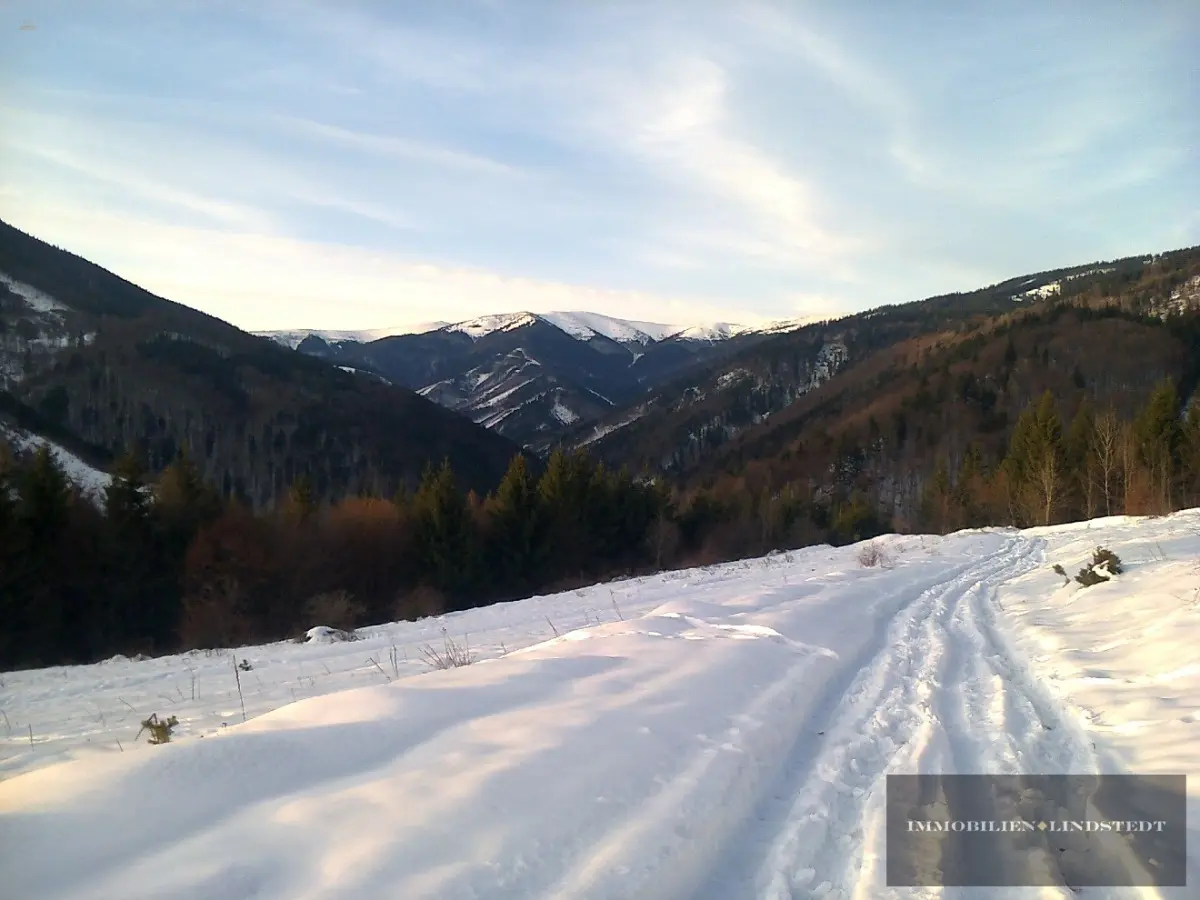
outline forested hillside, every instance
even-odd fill
[[[1200,504],[1200,407],[1192,402],[1200,376],[1200,252],[1193,249],[1042,284],[1016,302],[1006,287],[964,298],[944,298],[814,326],[770,341],[709,377],[714,384],[755,363],[808,389],[765,394],[776,405],[696,451],[668,443],[650,457],[633,454],[624,466],[612,442],[599,451],[557,449],[546,463],[510,453],[499,487],[477,489],[480,460],[446,454],[409,489],[362,480],[357,494],[332,497],[319,487],[320,468],[293,474],[275,504],[249,504],[212,473],[206,452],[178,451],[157,475],[137,441],[121,457],[101,508],[74,490],[47,450],[20,456],[0,451],[0,664],[11,667],[292,637],[317,623],[346,628],[473,606],[665,567],[697,565],[819,542],[847,543],[888,531],[945,531],[969,526],[1047,524],[1108,514],[1147,514]],[[847,352],[815,378],[810,364],[783,365],[787,354],[828,348],[838,338]],[[68,392],[67,412],[55,416],[55,404],[20,407],[70,434],[75,393]],[[284,349],[278,365],[329,366]],[[60,360],[34,374],[47,385]],[[106,344],[81,340],[80,353]],[[702,414],[729,413],[718,404]]]
[[[156,296],[88,262],[0,223],[0,415],[67,445],[101,466],[134,447],[151,470],[160,471],[185,447],[202,476],[226,498],[237,497],[255,507],[271,506],[301,474],[308,476],[321,499],[334,499],[366,490],[389,492],[403,485],[414,488],[425,465],[450,457],[464,482],[481,490],[495,485],[517,446],[407,390],[357,375],[251,335],[217,319]]]

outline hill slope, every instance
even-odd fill
[[[455,898],[905,896],[887,885],[885,862],[903,862],[887,839],[888,773],[960,774],[1009,771],[1017,758],[1032,772],[1181,773],[1200,769],[1200,671],[1193,663],[1200,622],[1180,599],[1199,591],[1200,516],[1193,511],[1154,519],[1119,518],[1024,532],[992,529],[940,537],[890,536],[877,541],[893,563],[863,567],[863,547],[818,547],[731,565],[666,574],[371,630],[352,644],[274,644],[237,650],[254,672],[242,681],[250,721],[242,725],[227,653],[12,673],[3,696],[13,731],[0,788],[6,839],[0,845],[6,888],[13,897],[255,897]],[[1159,804],[1124,813],[1103,790],[1088,798],[1109,820],[1169,818],[1172,840],[1154,843],[1150,867],[1145,841],[1121,842],[1124,852],[1099,852],[1094,835],[1028,832],[1013,846],[996,837],[983,860],[955,835],[925,851],[947,875],[1008,884],[1055,885],[1054,897],[1089,883],[1129,884],[1139,867],[1161,884],[1200,872],[1182,851],[1200,836],[1200,784],[1169,783],[1170,817]],[[1065,584],[1051,566],[1077,570],[1098,542],[1126,559],[1129,571],[1095,587]],[[487,663],[427,672],[420,650],[443,643],[442,627]],[[133,742],[141,719],[165,705],[180,721],[167,746]],[[946,791],[949,819],[978,818],[980,796]],[[1019,810],[1059,820],[1061,804],[1032,795],[1028,780]]]
[[[92,460],[102,460],[139,444],[152,468],[161,467],[185,446],[207,478],[228,496],[239,495],[258,507],[270,503],[301,473],[309,473],[319,495],[333,497],[368,489],[384,493],[417,480],[426,464],[448,457],[465,483],[484,490],[497,482],[517,446],[406,389],[337,368],[242,331],[225,322],[154,295],[93,264],[0,223],[0,413],[75,450],[75,444],[89,448]]]
[[[835,321],[812,324],[741,349],[724,360],[659,389],[646,400],[574,429],[563,441],[589,449],[609,463],[682,475],[744,465],[751,461],[828,445],[828,438],[858,421],[864,444],[879,436],[866,430],[871,417],[885,431],[902,402],[913,403],[947,423],[956,421],[955,396],[979,392],[993,417],[986,425],[1001,435],[1030,396],[1048,387],[1062,390],[1064,406],[1074,407],[1076,390],[1102,402],[1120,401],[1122,390],[1134,390],[1141,400],[1157,378],[1184,376],[1186,351],[1164,321],[1167,315],[1200,304],[1200,248],[1159,255],[1084,265],[1016,278],[976,291],[875,309]],[[1082,326],[1079,315],[1061,315],[1079,305],[1112,322]],[[1012,330],[1019,360],[997,367]],[[1009,383],[1008,370],[1025,374]],[[1088,338],[1080,340],[1076,331],[1083,326]],[[951,381],[970,377],[969,387]]]

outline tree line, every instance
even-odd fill
[[[712,563],[822,542],[848,543],[891,531],[949,531],[964,527],[1045,525],[1109,514],[1154,514],[1200,503],[1200,406],[1182,416],[1174,385],[1164,381],[1129,421],[1084,401],[1066,422],[1050,391],[1030,403],[1017,419],[1003,456],[990,460],[976,442],[955,460],[942,455],[926,470],[921,508],[910,522],[886,514],[870,484],[841,488],[808,477],[781,484],[728,473],[685,488],[607,468],[581,451],[556,450],[538,473],[524,455],[514,457],[501,483],[486,497],[461,488],[449,463],[427,469],[417,489],[390,497],[360,495],[320,504],[308,479],[301,476],[276,508],[259,512],[214,490],[185,451],[153,478],[134,453],[120,458],[99,502],[79,493],[46,447],[19,459],[0,445],[0,668],[92,661],[117,654],[155,653],[283,640],[319,624],[345,628],[432,615],[668,568]]]
[[[942,533],[960,528],[1004,524],[1021,527],[1057,524],[1111,515],[1156,515],[1200,504],[1200,406],[1191,404],[1183,415],[1174,382],[1166,380],[1159,384],[1132,418],[1123,420],[1112,408],[1096,408],[1087,398],[1080,402],[1069,420],[1063,418],[1055,397],[1049,390],[1029,403],[1015,422],[1004,457],[989,462],[975,443],[956,461],[940,456],[926,485],[918,526]]]

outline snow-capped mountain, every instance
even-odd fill
[[[265,331],[255,332],[256,336],[268,338],[295,350],[304,340],[314,336],[327,343],[339,343],[346,342],[365,343],[400,334],[418,334],[443,328],[451,323],[440,321],[413,326],[360,330],[342,330],[298,329],[279,331]]]
[[[580,422],[594,420],[664,384],[669,379],[761,338],[803,326],[804,319],[755,326],[719,323],[686,325],[627,320],[587,311],[517,312],[484,315],[465,321],[375,332],[288,331],[260,333],[294,349],[355,369],[371,371],[392,382],[409,387],[440,404],[470,416],[476,422],[526,444],[536,444]]]

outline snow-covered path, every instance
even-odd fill
[[[1177,726],[1197,744],[1156,760],[1155,769],[1109,747],[1060,675],[1069,663],[1070,623],[1045,631],[1051,612],[1107,599],[1122,586],[1064,587],[1049,565],[1078,566],[1095,542],[1106,541],[1134,563],[1124,579],[1146,578],[1200,550],[1200,516],[1189,514],[1148,524],[1118,519],[1091,530],[977,531],[946,537],[884,538],[886,565],[863,567],[857,548],[818,547],[757,561],[658,577],[598,588],[460,614],[448,626],[469,633],[482,661],[465,668],[386,679],[388,663],[360,665],[375,650],[430,640],[442,623],[397,624],[363,642],[334,648],[290,645],[240,649],[275,698],[343,653],[380,684],[303,699],[226,729],[178,688],[182,739],[164,747],[78,750],[96,731],[58,727],[54,757],[27,753],[4,766],[16,776],[0,783],[0,868],[13,897],[312,898],[856,898],[963,896],[1074,897],[1067,888],[997,890],[888,888],[884,877],[884,785],[888,773],[1065,773],[1168,771],[1198,773],[1200,746],[1194,708]],[[6,675],[0,701],[30,718],[77,706],[90,678],[127,693],[134,678],[178,678],[181,665],[154,660]],[[192,655],[183,670],[214,683],[231,661]],[[1183,892],[1087,889],[1086,897],[1195,897]],[[1167,541],[1163,557],[1138,566],[1127,549]],[[1039,860],[948,859],[959,866],[1036,866]],[[1200,688],[1200,669],[1183,671],[1177,657],[1169,673]],[[1198,638],[1200,610],[1176,624]],[[562,636],[543,640],[546,622]]]

